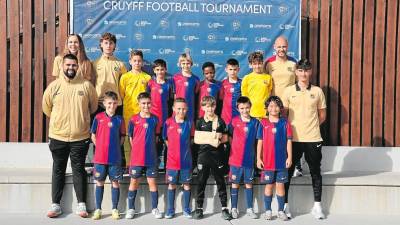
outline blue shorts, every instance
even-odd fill
[[[96,164],[94,166],[94,179],[98,181],[105,181],[105,180],[108,174],[110,181],[119,181],[123,179],[123,170],[121,166],[112,165]]]
[[[129,169],[129,173],[131,178],[136,179],[142,177],[143,171],[145,170],[147,179],[148,178],[157,178],[158,175],[156,167],[137,166],[136,166],[130,166]]]
[[[267,184],[280,183],[284,183],[288,182],[288,170],[286,169],[282,169],[284,170],[270,171],[262,171],[260,179],[260,183]]]
[[[252,184],[254,179],[254,169],[252,168],[238,167],[234,166],[230,166],[229,179],[230,182],[234,184],[240,184],[240,183],[243,179],[243,183],[248,184]]]
[[[184,184],[190,184],[192,179],[192,173],[190,169],[185,169],[177,170],[167,169],[166,176],[166,182],[169,184],[179,184],[177,183]]]

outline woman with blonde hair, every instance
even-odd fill
[[[92,65],[86,54],[84,45],[81,37],[77,34],[70,34],[67,39],[65,43],[64,50],[60,54],[55,57],[53,64],[53,70],[52,75],[57,78],[63,74],[62,63],[63,56],[67,54],[71,54],[75,55],[78,59],[79,68],[76,75],[80,76],[89,81],[93,84],[94,82],[94,76],[93,72],[94,72]]]

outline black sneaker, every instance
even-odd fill
[[[223,209],[221,213],[221,217],[225,220],[232,220],[232,218],[231,214],[230,214],[228,209],[226,208],[224,209]]]
[[[203,213],[203,209],[196,209],[194,212],[193,218],[196,219],[202,219],[204,217]]]

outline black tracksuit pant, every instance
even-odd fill
[[[67,165],[68,159],[70,157],[73,176],[73,183],[78,202],[86,202],[87,184],[87,174],[85,170],[85,161],[88,150],[89,144],[89,139],[79,141],[71,142],[66,142],[54,139],[50,139],[49,146],[50,150],[52,154],[53,161],[52,178],[52,203],[60,203],[62,196],[65,183],[65,173]]]
[[[291,178],[292,178],[297,161],[299,162],[304,152],[305,159],[309,167],[312,180],[312,184],[314,197],[314,201],[319,202],[321,201],[322,189],[322,180],[321,171],[320,166],[321,168],[322,152],[321,154],[322,146],[322,142],[293,142],[292,155],[292,165],[288,171],[288,181],[285,185],[285,202],[288,203],[288,196]]]
[[[197,164],[198,172],[197,178],[198,182],[197,188],[196,205],[197,208],[203,208],[203,204],[205,195],[205,190],[208,178],[212,174],[216,182],[219,196],[221,203],[222,207],[227,207],[227,193],[225,180],[224,175],[225,167],[221,160],[219,155],[209,154],[211,153],[205,154],[200,153],[198,159],[198,166]]]

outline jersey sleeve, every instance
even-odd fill
[[[150,94],[151,94],[151,91],[152,81],[149,81],[146,87],[146,92]]]
[[[287,139],[291,140],[293,138],[292,127],[290,123],[288,122],[290,121],[286,121],[286,133]]]
[[[123,118],[121,117],[120,133],[120,136],[125,136],[126,134],[125,122]]]
[[[248,75],[246,75],[243,79],[241,85],[241,92],[242,96],[247,96],[248,98]]]
[[[125,87],[126,89],[125,84],[125,78],[124,74],[123,74],[120,79],[119,84],[119,89],[120,95],[122,99],[122,101],[125,96]]]
[[[233,129],[234,131],[233,126],[232,121],[227,127],[228,134],[231,136],[233,136]]]
[[[162,137],[164,140],[168,140],[167,134],[168,126],[169,125],[168,120],[164,123],[162,133]]]
[[[60,68],[61,66],[62,60],[59,59],[62,57],[57,57],[59,56],[55,57],[54,62],[53,60],[53,65],[52,76],[58,77],[59,75]]]
[[[285,88],[285,89],[283,93],[282,99],[281,99],[283,104],[285,108],[288,108],[289,106],[289,99],[290,87],[289,87]]]
[[[133,137],[134,125],[133,121],[131,119],[128,124],[128,135],[129,137]]]
[[[325,96],[322,90],[323,89],[319,89],[320,94],[319,95],[318,109],[323,109],[327,108],[326,103]]]
[[[263,138],[263,128],[262,123],[260,123],[257,129],[257,133],[256,137],[258,140],[262,140]]]
[[[97,117],[95,117],[92,123],[91,129],[90,132],[91,133],[95,134],[97,130],[98,125],[98,121]]]
[[[197,119],[196,122],[195,126],[195,130],[201,131],[201,119]]]
[[[219,133],[221,133],[226,134],[227,132],[227,128],[225,122],[221,119],[223,118],[218,118],[218,122],[219,126],[218,126],[216,131]]]
[[[221,98],[221,101],[224,97],[225,92],[224,89],[223,82],[221,82],[221,87],[219,92],[219,96],[218,96],[220,100]]]

